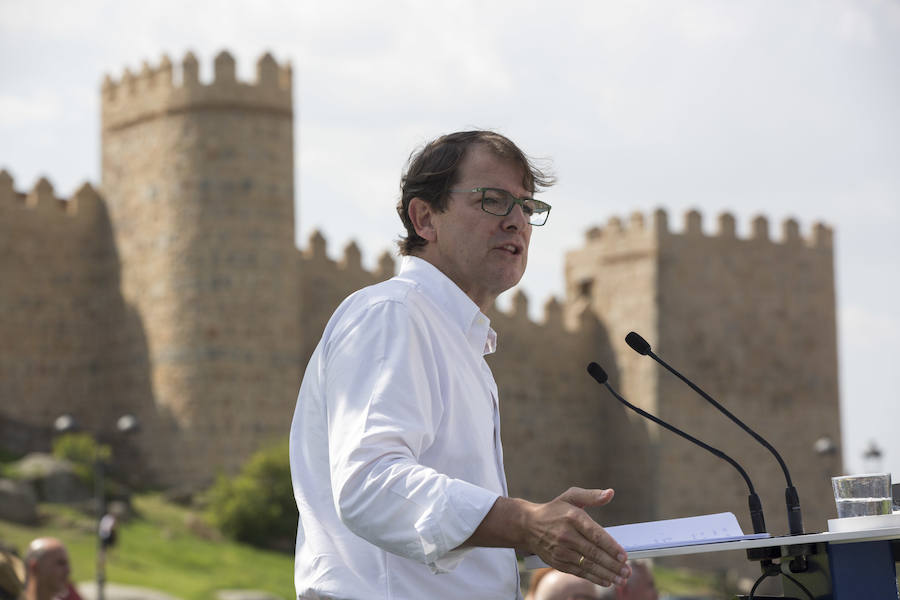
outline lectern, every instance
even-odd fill
[[[740,550],[745,551],[750,560],[759,561],[783,580],[784,598],[827,600],[895,600],[899,599],[897,583],[896,562],[900,561],[900,524],[888,527],[853,531],[831,531],[823,533],[671,547],[629,552],[629,558],[648,558]],[[771,596],[757,596],[754,598],[771,598]]]

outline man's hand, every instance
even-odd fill
[[[582,508],[589,506],[601,506],[610,502],[614,494],[613,490],[590,490],[573,487],[552,501],[545,504],[533,505],[526,519],[526,548],[541,558],[549,565],[559,570],[569,572],[604,586],[623,583],[631,573],[626,563],[627,555],[623,548],[598,524]]]
[[[614,494],[613,490],[591,490],[573,487],[548,503],[536,504],[514,498],[500,497],[465,545],[512,547],[536,554],[549,565],[559,570],[571,573],[604,586],[623,583],[630,575],[626,551],[582,509],[589,506],[602,506],[610,502]]]

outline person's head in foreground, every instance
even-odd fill
[[[543,225],[549,216],[550,206],[532,197],[537,189],[552,185],[553,179],[540,171],[514,143],[502,135],[488,131],[468,131],[444,135],[431,142],[412,156],[401,183],[401,197],[397,209],[408,235],[400,241],[401,254],[421,257],[435,266],[452,280],[484,311],[499,294],[517,284],[525,270],[532,227]]]
[[[628,561],[632,569],[632,574],[622,586],[601,587],[574,575],[554,570],[550,571],[541,577],[536,583],[531,596],[531,600],[658,600],[658,594],[652,573],[647,563],[642,561]]]
[[[602,588],[587,580],[568,573],[552,570],[542,577],[536,584],[531,597],[534,600],[597,600],[602,597],[600,595]]]
[[[35,539],[30,543],[25,558],[26,577],[24,597],[28,600],[50,600],[66,591],[69,583],[70,569],[68,554],[64,545],[60,540],[48,537]]]
[[[639,560],[629,562],[632,568],[632,576],[618,590],[619,595],[616,597],[622,600],[657,600],[659,597],[652,572],[647,562]]]

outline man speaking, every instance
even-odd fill
[[[546,224],[551,206],[533,198],[536,190],[553,184],[510,139],[487,130],[445,134],[410,157],[397,210],[407,231],[399,246],[403,256],[398,276],[350,295],[336,310],[308,364],[299,393],[290,435],[291,470],[299,517],[294,581],[299,598],[373,600],[508,599],[520,598],[515,551],[538,554],[547,564],[603,585],[620,584],[631,574],[624,549],[582,509],[610,502],[613,491],[571,488],[545,505],[508,497],[502,457],[497,387],[484,356],[495,351],[497,338],[485,314],[500,293],[516,285],[524,273],[532,228]]]

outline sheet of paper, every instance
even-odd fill
[[[766,538],[771,536],[767,533],[744,535],[733,512],[715,514],[614,526],[605,528],[628,552],[634,551],[740,540]],[[547,566],[539,557],[532,555],[525,557],[525,566],[530,569]]]
[[[733,513],[728,512],[708,515],[607,527],[606,531],[611,535],[628,551],[643,550],[695,544],[769,537],[768,533],[762,534],[745,535]]]

